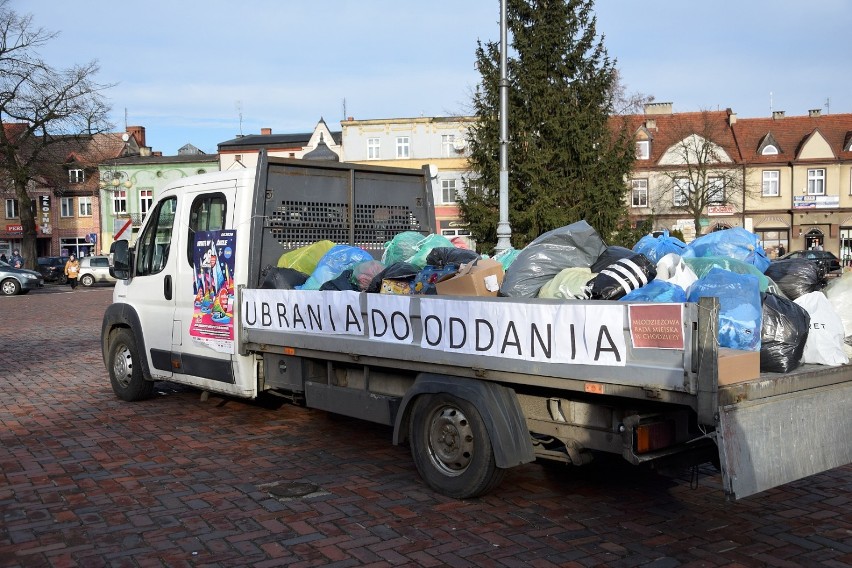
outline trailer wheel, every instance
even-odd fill
[[[153,392],[154,382],[145,380],[142,370],[141,363],[133,334],[129,329],[121,328],[115,331],[111,340],[109,352],[109,372],[111,385],[116,395],[123,400],[131,402],[142,400],[149,398]]]
[[[417,469],[424,481],[433,489],[445,495],[460,499],[477,497],[490,491],[502,481],[506,471],[497,467],[491,441],[482,417],[473,405],[466,401],[448,394],[441,394],[419,396],[412,410],[410,426],[411,452]]]

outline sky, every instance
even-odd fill
[[[480,78],[474,64],[477,41],[500,41],[500,0],[330,0],[309,2],[290,0],[148,0],[144,3],[107,0],[60,2],[53,0],[8,0],[10,9],[33,16],[33,25],[60,33],[39,52],[50,65],[62,69],[96,60],[100,67],[96,82],[115,85],[106,92],[116,132],[128,125],[145,126],[148,146],[169,156],[189,142],[207,153],[216,153],[218,143],[268,128],[279,134],[311,132],[321,118],[335,131],[343,118],[370,119],[470,114],[471,94]],[[594,7],[598,30],[628,92],[653,96],[656,102],[673,102],[674,113],[731,108],[741,118],[767,117],[781,109],[789,116],[807,115],[812,108],[831,114],[852,112],[852,69],[848,62],[848,26],[852,19],[852,3],[847,0],[719,0],[701,3],[678,0],[596,0]]]

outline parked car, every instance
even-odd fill
[[[92,256],[81,258],[78,279],[79,283],[86,287],[91,286],[97,282],[115,283],[116,279],[109,274],[110,261],[109,256]]]
[[[55,282],[62,284],[67,283],[67,278],[64,272],[64,268],[68,258],[64,256],[59,256],[55,257],[37,257],[36,271],[40,273],[43,277],[45,282]]]
[[[11,296],[19,294],[25,294],[34,289],[41,288],[44,284],[44,280],[41,274],[33,270],[15,268],[6,262],[0,261],[0,294],[7,296]]]
[[[790,252],[778,258],[783,259],[791,259],[802,258],[817,262],[820,266],[824,274],[828,275],[832,273],[840,272],[842,268],[840,261],[833,252],[807,249],[809,250],[801,250]]]

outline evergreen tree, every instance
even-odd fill
[[[521,248],[546,231],[584,219],[597,230],[605,240],[626,223],[626,175],[630,172],[634,157],[633,139],[619,118],[610,118],[619,75],[596,32],[596,18],[592,15],[593,0],[507,0],[507,25],[512,47],[507,64],[509,140],[509,218],[512,229],[512,247]],[[472,180],[459,200],[462,217],[469,222],[472,232],[482,251],[490,251],[496,243],[496,227],[499,220],[499,74],[500,42],[478,43],[476,55],[482,79],[473,96],[473,110],[478,119],[470,134]]]

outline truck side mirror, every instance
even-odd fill
[[[119,280],[126,280],[130,278],[131,256],[128,240],[119,240],[112,243],[110,247],[110,255],[113,259],[109,269],[110,275]]]

